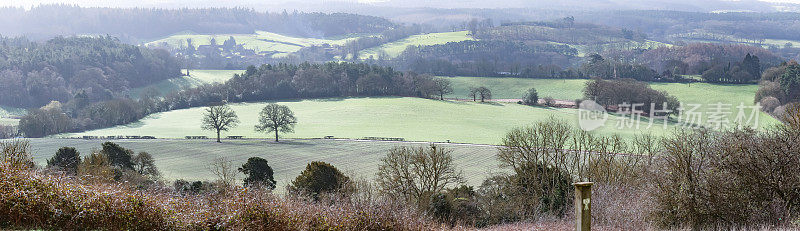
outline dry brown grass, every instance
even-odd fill
[[[85,183],[73,178],[45,175],[36,171],[15,169],[4,166],[0,170],[0,227],[19,229],[115,230],[325,230],[432,230],[443,228],[423,216],[396,204],[385,202],[361,203],[342,200],[335,203],[313,203],[290,197],[283,198],[277,197],[268,192],[234,188],[222,193],[191,196],[177,196],[167,191],[150,190],[146,191],[136,190],[122,184]]]

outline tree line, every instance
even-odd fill
[[[20,128],[26,137],[38,137],[67,132],[73,132],[106,127],[134,122],[150,114],[165,111],[216,104],[220,102],[245,102],[283,99],[370,96],[404,96],[430,98],[440,96],[434,76],[420,75],[410,72],[401,72],[388,67],[358,63],[347,63],[331,62],[323,64],[302,63],[298,65],[286,64],[251,66],[242,74],[235,74],[233,78],[222,84],[209,84],[168,94],[162,98],[157,91],[145,91],[138,99],[120,98],[92,103],[84,93],[77,94],[65,104],[54,102],[38,109],[32,109],[20,120]]]
[[[404,69],[421,73],[428,73],[436,75],[460,76],[509,76],[538,77],[531,75],[545,74],[545,76],[537,76],[541,78],[546,76],[555,77],[567,76],[574,74],[574,70],[565,70],[561,67],[568,67],[577,54],[577,50],[565,45],[557,45],[541,43],[537,44],[494,40],[490,41],[472,41],[452,42],[445,44],[426,46],[410,46],[397,58],[399,65]]]
[[[800,65],[795,61],[790,61],[779,66],[770,68],[764,71],[762,75],[758,90],[756,92],[754,101],[762,106],[762,110],[774,116],[779,119],[783,119],[786,115],[788,109],[797,105],[800,100]]]
[[[758,69],[757,73],[752,66],[744,67],[750,72],[754,72],[756,80],[760,72],[770,67],[777,66],[784,62],[784,59],[761,47],[738,44],[690,43],[683,46],[661,47],[653,49],[643,50],[611,50],[600,53],[606,57],[612,57],[622,60],[635,60],[641,64],[646,65],[660,73],[668,71],[678,75],[701,75],[705,72],[714,68],[728,65],[729,64],[735,65],[744,61],[748,54],[755,60],[747,60],[748,65],[752,65],[752,63],[758,63]]]
[[[730,35],[753,42],[758,42],[766,38],[777,39],[796,40],[800,39],[798,35],[798,19],[800,19],[800,13],[792,12],[726,12],[722,13],[712,12],[688,12],[661,10],[626,10],[620,11],[583,12],[574,16],[577,21],[590,22],[605,25],[631,29],[636,31],[640,31],[660,40],[670,39],[670,35],[677,32],[700,31],[705,31],[711,34]]]

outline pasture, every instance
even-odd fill
[[[467,98],[470,87],[485,86],[492,90],[493,99],[521,99],[529,88],[533,87],[537,89],[540,98],[551,97],[555,99],[570,100],[583,98],[583,88],[588,80],[582,79],[570,80],[555,79],[495,78],[491,77],[443,77],[452,81],[454,92],[448,97],[459,98]],[[759,85],[751,84],[721,84],[699,83],[649,83],[653,89],[665,91],[685,104],[699,104],[703,105],[702,111],[708,113],[712,105],[720,103],[733,110],[728,116],[731,121],[737,116],[739,110],[735,108],[741,104],[748,106],[753,106],[755,93]],[[758,112],[758,125],[762,127],[780,123],[775,119],[763,112]],[[753,111],[745,108],[745,114],[750,115]]]
[[[189,70],[189,76],[185,76],[164,80],[146,87],[132,89],[130,93],[131,97],[137,98],[146,90],[151,88],[156,90],[163,95],[165,95],[171,92],[178,91],[199,86],[206,84],[223,83],[232,78],[234,74],[241,74],[245,72],[242,70]],[[184,74],[187,70],[183,70]]]
[[[559,118],[577,126],[577,109],[569,109],[534,107],[508,103],[489,102],[485,103],[434,100],[404,97],[386,97],[384,98],[359,98],[306,100],[277,102],[292,109],[299,120],[294,133],[286,134],[284,138],[320,138],[326,136],[346,138],[379,137],[395,137],[404,138],[409,141],[421,141],[490,144],[499,144],[504,134],[513,128],[526,125],[552,117]],[[154,136],[160,138],[182,138],[186,136],[213,136],[214,132],[201,130],[200,122],[205,108],[199,107],[154,114],[132,124],[73,134],[60,134],[66,137],[125,135]],[[269,138],[274,134],[259,133],[254,131],[259,112],[268,102],[231,104],[242,122],[237,128],[222,134],[248,137]],[[622,136],[631,136],[642,132],[632,129],[618,129],[613,125],[622,117],[610,116],[607,126],[596,131],[603,134],[618,134]],[[664,129],[660,126],[655,126],[646,132],[663,135]]]
[[[226,40],[232,37],[236,40],[237,44],[243,44],[245,48],[254,50],[256,53],[263,52],[276,52],[276,55],[284,55],[290,53],[295,52],[304,47],[327,44],[332,45],[343,45],[348,41],[363,35],[344,36],[331,39],[305,38],[288,36],[264,31],[256,31],[255,34],[227,34],[211,35],[187,33],[185,34],[178,34],[147,43],[146,46],[162,46],[165,44],[171,48],[178,48],[188,46],[187,39],[192,39],[192,42],[195,47],[202,45],[210,45],[212,37],[220,45]]]
[[[485,86],[491,90],[493,98],[498,99],[521,99],[530,87],[536,87],[540,98],[549,97],[556,99],[571,100],[583,98],[583,90],[586,80],[582,79],[540,79],[518,78],[473,77],[441,77],[448,79],[452,82],[453,93],[446,97],[466,99],[471,87]]]
[[[15,126],[19,124],[19,119],[5,118],[0,118],[0,125]]]
[[[11,125],[15,126],[18,125],[19,120],[18,118],[25,115],[26,111],[25,109],[12,107],[0,106],[0,125]]]
[[[400,146],[422,146],[428,143],[411,143],[337,140],[285,140],[278,143],[261,140],[242,140],[232,141],[226,140],[221,143],[217,143],[211,140],[112,140],[124,147],[139,152],[144,151],[152,154],[159,169],[167,180],[183,179],[190,180],[213,180],[215,177],[207,167],[215,157],[226,157],[233,161],[234,166],[241,166],[250,157],[261,157],[269,161],[269,165],[273,168],[279,192],[304,169],[307,163],[314,161],[324,161],[332,164],[348,175],[372,179],[377,171],[380,160],[390,149]],[[493,173],[501,173],[497,168],[499,162],[496,159],[497,147],[483,145],[438,144],[452,150],[456,167],[462,171],[468,185],[479,186],[483,180]],[[51,158],[59,148],[64,146],[77,148],[83,156],[88,155],[94,149],[99,149],[104,141],[98,140],[64,139],[30,139],[34,160],[40,166],[46,165],[47,159]],[[241,184],[243,177],[240,173],[237,178]]]
[[[398,56],[409,46],[431,45],[444,44],[451,42],[459,42],[469,40],[474,40],[468,33],[468,31],[457,31],[455,32],[429,33],[427,34],[412,35],[407,38],[393,42],[384,44],[380,46],[363,50],[359,52],[359,57],[363,59],[367,59],[371,56],[377,59],[382,51],[390,58],[394,58]]]

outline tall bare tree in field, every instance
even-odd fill
[[[221,142],[220,137],[220,133],[223,131],[227,131],[232,128],[236,127],[240,122],[237,115],[235,113],[228,105],[223,103],[224,104],[210,106],[207,108],[203,118],[202,125],[202,130],[212,130],[216,131],[217,137],[217,142]]]
[[[481,102],[485,102],[485,100],[490,100],[492,97],[491,91],[487,88],[482,86],[483,87],[476,88],[475,90],[480,98]]]
[[[478,90],[478,88],[472,87],[469,92],[468,95],[468,97],[472,98],[474,102],[477,101],[477,96],[479,95]]]
[[[278,142],[279,132],[288,133],[294,132],[294,127],[297,122],[297,120],[293,113],[287,106],[271,103],[261,110],[259,117],[259,123],[255,127],[256,131],[269,133],[274,131],[275,135],[275,141]]]
[[[441,78],[436,78],[432,81],[434,81],[433,90],[434,93],[440,97],[440,100],[444,100],[443,97],[446,93],[447,94],[453,93],[453,89],[451,85],[451,81]]]

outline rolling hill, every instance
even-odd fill
[[[445,44],[449,42],[457,42],[470,40],[474,40],[468,31],[458,31],[454,32],[431,33],[414,35],[404,39],[360,51],[359,56],[363,59],[367,59],[371,56],[377,59],[382,51],[389,57],[387,58],[394,58],[401,54],[408,46],[417,46],[430,45]]]

